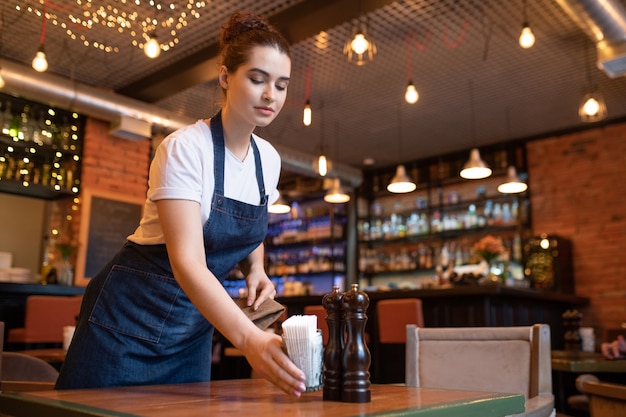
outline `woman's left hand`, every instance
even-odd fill
[[[257,310],[258,308],[265,300],[274,298],[276,294],[276,290],[274,285],[265,272],[263,268],[256,269],[251,269],[246,277],[246,282],[248,291],[247,302],[247,306],[253,306],[253,310]]]

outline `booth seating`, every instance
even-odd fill
[[[413,387],[436,388],[521,394],[525,396],[525,412],[518,416],[546,417],[555,415],[554,398],[552,391],[550,327],[544,324],[536,324],[532,326],[498,327],[428,328],[419,328],[415,326],[407,326],[406,333],[407,340],[406,359],[406,384]]]
[[[11,329],[9,331],[7,339],[7,343],[14,343],[27,344],[40,343],[61,344],[63,341],[63,326],[75,326],[83,296],[58,296],[34,295],[28,297],[26,301],[24,327]]]

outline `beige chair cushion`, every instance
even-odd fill
[[[406,382],[408,386],[522,394],[525,398],[525,412],[515,416],[534,417],[547,417],[555,414],[552,390],[550,352],[550,329],[548,325],[537,324],[532,326],[493,327],[433,328],[419,328],[409,325],[407,329]]]
[[[477,391],[512,393],[524,394],[528,399],[528,384],[530,368],[530,344],[525,341],[483,341],[479,343],[469,341],[460,343],[456,341],[424,341],[419,345],[420,369],[420,385],[429,388],[444,388],[466,390],[471,387]]]

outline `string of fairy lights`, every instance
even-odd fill
[[[127,36],[131,45],[143,49],[148,56],[155,57],[162,51],[167,51],[175,47],[179,42],[179,31],[188,25],[191,19],[200,18],[200,11],[207,6],[207,1],[188,0],[184,3],[178,2],[171,2],[132,0],[119,0],[111,4],[103,4],[90,0],[77,0],[70,6],[64,6],[51,0],[40,0],[35,4],[17,5],[16,10],[31,13],[55,26],[62,28],[71,40],[80,41],[85,47],[93,47],[106,53],[118,53],[123,45],[122,37],[112,37],[103,34],[110,31]],[[150,50],[153,56],[149,55]]]

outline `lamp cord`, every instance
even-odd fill
[[[407,69],[408,79],[411,80],[413,79],[412,74],[411,49],[410,51],[410,37],[411,33],[407,32],[405,39],[406,59]]]
[[[469,83],[469,88],[470,110],[470,128],[472,140],[472,144],[475,145],[476,138],[475,129],[475,116],[473,86],[473,80],[470,79],[468,83]]]
[[[48,4],[48,0],[44,0],[43,10],[42,17],[42,27],[40,37],[40,45],[43,45],[45,41],[46,28],[47,24],[47,16],[46,18]]]

